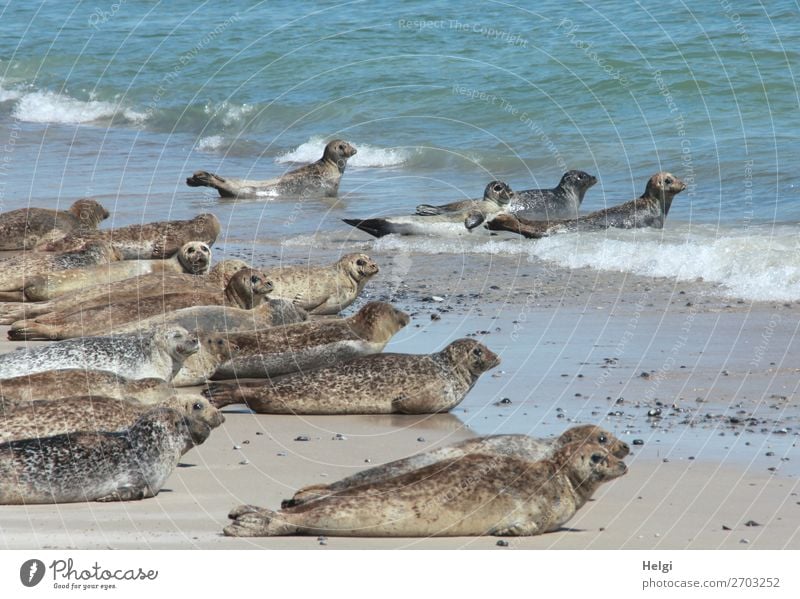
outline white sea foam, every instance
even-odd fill
[[[204,107],[204,113],[212,117],[220,118],[224,126],[228,127],[232,125],[242,123],[244,120],[255,108],[254,106],[247,104],[238,105],[227,101],[212,105],[208,104]]]
[[[348,165],[356,167],[389,167],[404,164],[413,154],[413,150],[405,148],[381,148],[351,141],[357,150],[357,154],[348,160]],[[322,137],[315,136],[296,148],[277,157],[275,162],[282,163],[311,163],[320,159],[323,153],[324,148],[328,140]]]
[[[211,136],[203,137],[196,143],[195,149],[199,151],[213,151],[217,150],[223,146],[224,142],[223,136],[219,135],[213,135]]]
[[[23,92],[15,89],[8,89],[3,86],[3,82],[0,77],[0,102],[5,102],[15,100],[22,96]]]
[[[106,120],[118,115],[133,123],[139,123],[146,119],[146,115],[110,102],[95,100],[84,101],[73,98],[65,94],[56,93],[51,91],[33,91],[20,96],[12,112],[13,116],[22,121],[38,123],[51,123],[72,124],[89,123],[102,120]]]

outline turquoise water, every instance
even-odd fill
[[[105,200],[115,212],[115,224],[188,215],[211,208],[229,225],[228,236],[237,239],[277,238],[316,232],[345,232],[341,217],[406,212],[417,204],[479,196],[489,179],[504,179],[517,189],[553,186],[567,167],[585,169],[600,178],[583,203],[588,211],[639,196],[648,176],[667,169],[689,183],[689,189],[677,198],[661,242],[710,244],[733,235],[768,244],[769,260],[747,265],[758,273],[774,261],[791,269],[771,277],[790,280],[786,296],[800,291],[800,264],[795,239],[800,212],[799,92],[794,72],[800,64],[800,21],[796,3],[772,2],[766,7],[732,6],[727,0],[694,6],[672,0],[601,8],[578,2],[541,2],[529,9],[501,3],[395,2],[380,1],[314,5],[280,2],[175,2],[7,3],[0,10],[4,34],[0,41],[0,210],[32,204],[69,203],[78,196],[93,195]],[[287,207],[257,203],[222,204],[212,195],[184,186],[184,177],[201,168],[235,176],[267,178],[319,156],[325,139],[345,137],[360,149],[341,182],[341,204],[296,207],[302,218],[285,219]],[[612,268],[636,270],[625,261],[627,249],[614,256]],[[566,255],[546,258],[571,264]]]

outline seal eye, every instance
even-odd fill
[[[217,345],[220,346],[224,345],[223,344],[223,340],[222,339],[218,339],[217,341]]]
[[[598,442],[602,444],[604,444],[607,442],[607,438],[606,436],[601,434],[598,439]]]
[[[253,275],[252,277],[251,275],[251,283],[256,284],[260,282],[260,278],[257,276]]]
[[[482,349],[478,347],[479,348],[475,348],[472,353],[477,358],[481,358],[483,354]]]
[[[670,177],[666,178],[664,182],[665,182],[666,185],[670,185],[674,182],[673,181]]]
[[[189,248],[187,251],[188,254],[191,254],[195,252],[195,249],[193,248]]]
[[[603,454],[596,453],[591,456],[591,459],[592,463],[597,464],[601,463],[604,459],[604,458]]]
[[[202,404],[200,402],[196,402],[192,405],[192,409],[195,410],[202,410],[203,408]]]
[[[494,191],[499,192],[503,190],[503,186],[499,184],[498,184],[493,187]]]
[[[362,259],[358,259],[356,263],[359,266],[364,266],[366,265],[366,261]]]

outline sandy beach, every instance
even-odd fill
[[[513,433],[552,436],[577,423],[598,423],[632,445],[628,475],[603,487],[562,531],[531,538],[509,539],[509,548],[674,549],[800,549],[800,460],[797,456],[800,404],[797,397],[798,303],[744,302],[711,284],[560,267],[515,256],[435,256],[374,250],[369,251],[383,269],[349,313],[369,299],[386,299],[412,314],[412,323],[393,339],[385,351],[416,353],[435,351],[456,337],[476,336],[502,357],[502,365],[483,376],[464,402],[449,414],[425,416],[295,417],[250,414],[242,405],[225,408],[226,421],[205,444],[189,452],[157,498],[132,503],[15,507],[0,507],[2,548],[37,548],[497,548],[497,538],[359,539],[305,537],[231,540],[220,535],[229,509],[244,502],[274,508],[301,486],[338,479],[365,468],[478,434]],[[0,351],[12,351],[22,344],[1,341]],[[443,277],[442,259],[453,265]],[[285,260],[301,260],[299,249]]]

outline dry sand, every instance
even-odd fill
[[[299,486],[338,479],[364,468],[474,435],[501,432],[553,436],[574,423],[598,423],[634,445],[628,475],[603,487],[562,531],[532,538],[508,539],[510,548],[800,549],[800,456],[797,451],[800,409],[797,396],[798,304],[740,302],[711,285],[584,270],[567,270],[507,257],[449,257],[454,269],[443,271],[439,256],[374,255],[383,269],[362,300],[388,299],[415,315],[412,323],[391,342],[386,351],[429,352],[460,336],[475,335],[503,356],[501,367],[483,377],[464,402],[450,414],[430,416],[297,417],[250,414],[240,406],[226,408],[226,421],[203,446],[189,452],[158,497],[141,502],[0,508],[1,547],[15,548],[322,548],[316,537],[233,539],[220,536],[229,509],[242,502],[275,508]],[[497,538],[327,539],[327,548],[496,548]],[[0,351],[11,351],[21,343],[0,342]]]

